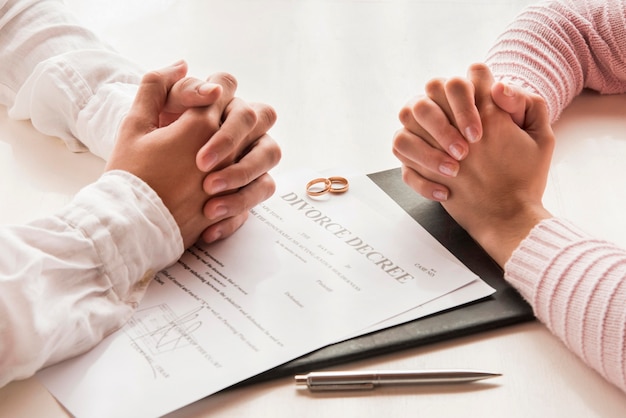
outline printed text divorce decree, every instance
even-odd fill
[[[400,283],[405,283],[415,278],[383,254],[365,242],[359,237],[355,235],[339,223],[335,222],[329,217],[325,215],[305,200],[301,198],[294,192],[290,192],[280,197],[286,202],[297,210],[302,212],[305,217],[311,220],[330,233],[338,238],[343,240],[346,244],[354,248],[354,250],[363,255],[371,262],[378,266],[388,275]]]

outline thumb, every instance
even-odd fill
[[[144,132],[149,132],[159,127],[159,117],[167,102],[168,95],[174,84],[185,76],[187,72],[187,65],[183,60],[177,63],[159,70],[151,71],[144,75],[139,86],[133,105],[127,117],[135,123],[130,123]]]
[[[221,95],[222,91],[222,86],[218,84],[200,80],[192,77],[185,77],[176,81],[171,88],[165,105],[163,110],[170,113],[175,113],[179,114],[192,107],[203,107],[211,105],[217,101]]]
[[[472,64],[468,71],[468,77],[474,85],[476,106],[480,112],[485,105],[493,103],[491,96],[491,88],[494,82],[494,79],[490,70],[485,64]]]
[[[509,85],[501,82],[497,82],[492,87],[491,91],[493,100],[495,104],[511,116],[512,120],[521,128],[525,128],[526,126],[525,116],[527,108],[530,104],[530,93],[519,87],[513,85]]]
[[[540,147],[550,149],[554,147],[554,135],[550,123],[549,115],[547,106],[542,97],[534,94],[528,94],[526,98],[525,127],[524,129],[533,137]]]

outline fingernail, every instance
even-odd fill
[[[452,156],[457,160],[459,160],[463,159],[465,155],[465,151],[463,147],[458,144],[453,144],[449,147],[449,151]]]
[[[439,167],[439,171],[443,174],[450,177],[455,177],[458,173],[458,164],[444,163],[442,163]]]
[[[176,61],[173,65],[172,63],[172,67],[177,67],[181,66],[185,64],[185,61],[181,59],[181,60]]]
[[[509,97],[513,97],[514,95],[513,89],[507,84],[503,84],[503,93],[504,95]]]
[[[473,127],[467,127],[465,130],[465,136],[467,140],[471,143],[473,143],[477,142],[479,138],[478,135],[478,130]]]
[[[225,216],[227,213],[228,212],[227,207],[223,206],[217,206],[213,212],[213,219],[217,219]]]
[[[215,153],[207,153],[201,157],[201,162],[200,160],[201,165],[200,170],[207,172],[211,170],[214,167],[218,160],[218,155]]]
[[[448,193],[446,191],[440,190],[436,190],[434,191],[433,192],[433,198],[438,201],[446,201],[448,197]]]
[[[209,237],[205,237],[205,241],[208,243],[211,243],[217,241],[222,238],[222,231],[220,230],[214,230],[207,236]]]
[[[220,179],[218,180],[214,180],[211,184],[210,190],[207,192],[210,194],[216,194],[226,190],[227,185],[225,181]]]
[[[208,95],[215,91],[220,86],[214,83],[206,82],[199,86],[197,90],[200,95]]]

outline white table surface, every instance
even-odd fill
[[[229,71],[239,79],[238,95],[248,100],[269,102],[276,108],[280,119],[271,132],[283,148],[283,160],[275,175],[302,166],[321,170],[331,167],[344,167],[367,173],[399,166],[390,150],[399,108],[432,77],[463,74],[470,63],[481,60],[499,32],[531,0],[234,0],[208,1],[72,0],[67,2],[82,20],[117,49],[149,69],[160,68],[183,57],[189,61],[191,74],[201,78],[217,71]],[[586,417],[626,417],[626,396],[582,363],[538,322],[532,322],[383,356],[343,366],[355,369],[462,368],[487,369],[504,375],[485,384],[415,388],[389,388],[368,392],[313,395],[295,390],[291,377],[216,394],[173,413],[173,417],[245,417],[252,416],[291,417],[381,416]],[[555,214],[564,215],[591,232],[626,246],[626,223],[623,219],[626,197],[620,185],[626,173],[626,96],[602,97],[587,95],[575,101],[554,128],[559,139],[545,202]],[[38,134],[28,122],[11,121],[0,107],[0,223],[22,223],[64,205],[79,188],[97,178],[103,169],[103,162],[90,154],[70,154],[59,140]],[[13,382],[0,390],[0,417],[67,417],[67,413],[36,379]]]

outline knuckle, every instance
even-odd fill
[[[407,125],[410,122],[413,117],[412,111],[412,107],[409,107],[408,105],[403,107],[400,111],[398,116],[400,121],[403,125]]]
[[[171,93],[175,93],[178,98],[183,106],[190,106],[193,102],[191,96],[197,93],[196,89],[198,84],[198,80],[194,78],[190,77],[185,77],[185,78],[176,83]]]
[[[468,92],[470,88],[470,82],[466,78],[460,77],[453,77],[445,82],[444,87],[444,91],[454,94],[464,94]]]
[[[274,179],[267,173],[265,173],[254,181],[254,189],[251,188],[246,195],[244,200],[243,205],[247,210],[255,206],[269,198],[273,195],[276,189],[276,185]]]
[[[237,145],[237,139],[233,133],[231,132],[221,131],[220,139],[227,144],[227,148],[230,149],[234,149]]]
[[[547,103],[545,99],[541,96],[537,94],[530,94],[529,96],[531,101],[534,105],[541,106],[546,106],[547,108]]]
[[[186,77],[177,83],[180,90],[185,92],[188,91],[195,93],[197,92],[196,89],[199,83],[201,82],[197,79],[192,77]]]
[[[251,106],[247,105],[241,109],[240,114],[242,122],[245,126],[252,127],[256,125],[257,121],[257,114]]]
[[[144,84],[154,84],[161,83],[164,77],[164,75],[155,69],[144,74],[142,77],[141,83]]]
[[[262,178],[265,188],[264,186],[265,193],[262,199],[263,200],[265,200],[269,198],[275,193],[276,189],[276,184],[274,180],[269,174],[265,174]]]
[[[265,138],[267,141],[267,146],[264,154],[265,154],[269,162],[272,167],[276,166],[282,158],[282,151],[279,145],[270,137],[266,135]]]
[[[270,126],[274,125],[277,119],[277,112],[272,106],[268,105],[263,105],[258,113],[259,120],[265,125]]]
[[[282,159],[282,150],[276,143],[276,145],[274,149],[274,165],[277,165]]]
[[[446,80],[442,78],[435,78],[428,81],[425,86],[425,90],[428,96],[432,97],[432,96],[441,92],[445,90],[445,84]]]
[[[411,174],[410,170],[407,166],[403,165],[401,171],[401,175],[402,179],[405,184],[409,184],[411,180]]]
[[[392,148],[392,152],[394,156],[398,159],[402,159],[403,157],[402,153],[399,151],[398,147],[394,146]]]
[[[198,130],[202,131],[205,136],[210,136],[214,134],[218,130],[220,123],[220,115],[216,112],[206,111],[206,109],[193,107],[195,108],[188,109],[188,113],[193,116],[192,120],[194,125],[196,125]]]
[[[171,87],[168,83],[167,76],[157,70],[153,70],[144,74],[141,79],[138,95],[143,95],[143,99],[148,99],[153,101],[158,100],[154,97],[166,96],[170,87]]]
[[[400,152],[405,148],[408,141],[408,137],[405,130],[402,129],[395,132],[392,142],[392,148],[394,152],[395,153]]]
[[[212,77],[211,81],[216,82],[220,84],[225,88],[229,90],[234,92],[238,87],[238,83],[236,77],[229,73],[225,72],[219,72]]]
[[[431,104],[430,100],[426,99],[421,99],[416,102],[413,106],[411,114],[412,114],[412,117],[422,117],[422,118],[426,117],[430,114],[431,110]]]

